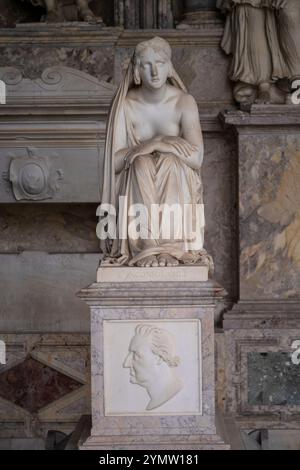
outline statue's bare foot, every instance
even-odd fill
[[[137,266],[142,267],[158,267],[158,261],[156,257],[157,256],[152,255],[144,258],[137,262]]]
[[[172,256],[168,254],[161,254],[160,256],[159,254],[158,260],[159,266],[163,267],[164,266],[177,266],[179,263],[179,261],[175,258]]]

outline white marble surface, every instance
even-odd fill
[[[208,267],[203,265],[196,265],[194,266],[159,267],[139,268],[141,267],[125,267],[121,266],[117,267],[111,267],[107,266],[98,268],[97,275],[97,283],[114,282],[173,282],[180,281],[191,282],[195,281],[204,282],[208,281]]]
[[[214,311],[216,303],[223,297],[225,291],[213,281],[184,283],[170,282],[142,282],[140,289],[138,283],[96,283],[81,291],[80,296],[90,305],[91,315],[91,364],[92,386],[92,424],[91,437],[83,444],[83,449],[145,449],[149,448],[168,449],[227,448],[216,433],[215,416],[214,328]],[[173,396],[154,408],[146,409],[154,395],[148,386],[141,386],[141,376],[134,374],[139,383],[130,382],[130,367],[123,367],[129,354],[133,349],[132,341],[140,324],[151,325],[169,332],[175,338],[172,357],[177,356],[181,359],[182,364],[175,367],[178,379],[185,385],[178,389]],[[196,325],[201,327],[201,338],[196,339]],[[135,268],[141,274],[154,268]],[[198,400],[202,401],[202,407],[197,405]]]
[[[201,414],[201,324],[199,320],[162,320],[150,321],[142,320],[104,321],[104,380],[105,416],[122,415],[176,415]],[[146,342],[146,347],[149,339],[135,334],[136,327],[141,325],[147,329],[154,327],[159,331],[166,332],[171,335],[175,357],[178,358],[178,366],[170,367],[158,355],[150,353],[148,358],[142,349],[144,343],[135,345],[132,340],[137,339]],[[158,395],[163,393],[164,381],[169,373],[175,385],[174,395],[159,406],[148,410],[150,399],[154,393]],[[180,384],[176,393],[176,383]]]
[[[92,307],[92,323],[91,327],[92,335],[91,341],[92,367],[92,403],[93,435],[101,436],[118,435],[160,435],[179,435],[183,436],[215,433],[215,410],[214,347],[214,335],[213,306],[193,307],[186,306],[172,307],[144,307],[135,305],[131,307],[109,307]],[[160,320],[167,320],[171,323],[177,320],[184,321],[197,320],[201,322],[202,357],[201,363],[202,371],[202,414],[191,413],[178,415],[174,411],[169,415],[154,413],[146,417],[138,414],[134,415],[109,416],[105,414],[106,408],[104,389],[105,354],[103,344],[103,329],[105,321],[114,320],[133,321],[136,325],[142,319],[155,323]],[[109,348],[109,356],[122,342],[120,334]],[[128,340],[132,336],[132,328],[126,339],[126,347],[122,353],[126,355],[128,349]],[[125,374],[127,381],[129,376]],[[147,400],[144,394],[146,405]]]

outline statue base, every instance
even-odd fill
[[[207,279],[207,268],[203,266],[183,266],[171,268],[107,267],[98,269],[98,277],[101,281],[81,290],[78,295],[90,306],[91,318],[92,422],[91,435],[80,449],[106,450],[111,449],[139,449],[176,450],[225,449],[229,448],[217,433],[215,421],[214,325],[214,311],[217,303],[222,300],[225,290],[212,280],[201,281],[201,277]],[[151,276],[151,271],[157,271],[155,281]],[[181,272],[183,268],[185,273],[185,280]],[[170,381],[166,383],[166,377],[170,377]]]
[[[131,436],[111,436],[107,437],[99,436],[91,436],[80,448],[80,450],[155,450],[159,451],[170,450],[193,450],[197,451],[202,450],[230,450],[230,446],[224,443],[224,441],[216,434],[213,435],[179,436],[172,435],[168,436],[146,436],[144,439],[141,435]]]
[[[100,266],[97,272],[97,283],[106,282],[154,282],[159,279],[163,282],[190,282],[196,280],[200,282],[204,282],[208,280],[208,271],[207,266],[203,265],[186,266],[182,265],[174,267],[159,267],[139,268],[123,266],[112,267],[108,266],[102,267]]]

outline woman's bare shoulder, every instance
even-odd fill
[[[186,105],[184,106],[191,104],[191,105],[196,104],[194,97],[187,92],[183,90],[172,85],[169,85],[169,93],[174,97],[176,97],[179,103],[179,104]]]
[[[196,107],[197,107],[197,105],[195,99],[192,95],[187,92],[183,91],[181,91],[181,93],[179,101],[180,106],[181,106],[185,108],[192,109]]]
[[[126,96],[126,101],[129,102],[135,101],[139,99],[139,94],[137,88],[133,88],[129,90]]]

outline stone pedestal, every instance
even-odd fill
[[[296,105],[254,105],[249,113],[240,111],[228,111],[221,115],[224,124],[234,130],[237,139],[238,157],[239,238],[239,300],[241,312],[252,312],[251,304],[255,305],[254,311],[263,310],[263,305],[272,303],[277,311],[279,301],[288,304],[300,301],[299,283],[300,279],[300,213],[299,209],[300,195],[299,188],[300,166],[300,107]]]
[[[214,308],[226,292],[213,281],[198,281],[196,270],[204,271],[205,267],[195,267],[186,267],[186,278],[190,279],[189,269],[195,274],[194,280],[177,279],[175,274],[169,278],[167,271],[161,276],[158,272],[156,281],[149,280],[151,268],[130,268],[130,283],[122,274],[127,268],[101,268],[97,276],[101,283],[96,283],[80,291],[79,296],[90,305],[91,318],[92,406],[92,433],[81,449],[188,449],[224,449],[228,448],[217,433],[215,423],[214,325]],[[110,269],[115,269],[114,282],[111,277]]]
[[[226,338],[227,362],[226,372],[227,384],[227,410],[231,413],[237,413],[245,428],[274,427],[299,426],[300,402],[299,384],[300,380],[299,366],[293,362],[292,357],[300,337],[299,325],[300,319],[300,193],[299,189],[300,169],[300,107],[296,105],[254,105],[249,112],[229,111],[222,114],[223,123],[232,129],[236,135],[238,152],[239,243],[239,299],[233,310],[225,314],[223,324]]]

